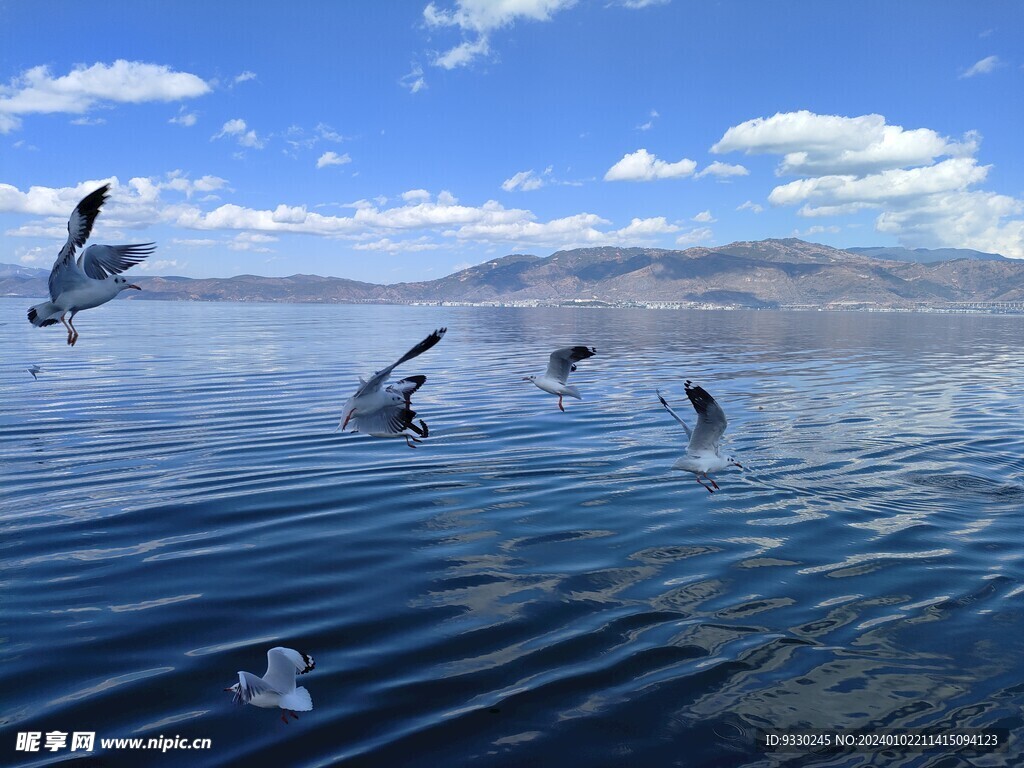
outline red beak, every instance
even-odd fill
[[[347,425],[349,421],[355,413],[355,411],[354,410],[347,415],[342,425],[341,430],[344,431],[344,430]]]
[[[138,290],[142,290],[141,287],[135,284],[131,284],[127,286],[129,287],[127,288]]]

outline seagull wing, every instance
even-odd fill
[[[690,437],[692,433],[689,427],[670,406],[658,390],[656,390],[656,393],[660,402],[668,412],[683,428],[687,436]]]
[[[565,384],[571,371],[575,370],[574,363],[589,358],[596,354],[596,348],[583,346],[573,346],[558,349],[551,353],[546,373],[547,376]]]
[[[720,440],[727,426],[727,420],[724,412],[712,396],[699,386],[693,386],[690,381],[685,381],[685,391],[697,414],[697,422],[692,432],[688,446],[688,453],[692,454],[710,452],[717,454]]]
[[[61,293],[76,282],[80,282],[84,277],[74,260],[75,250],[86,242],[101,208],[108,196],[109,183],[94,191],[81,200],[75,208],[68,222],[68,239],[60,251],[49,276],[48,285],[51,301],[55,301]]]
[[[377,372],[356,391],[356,397],[374,390],[387,380],[392,370],[401,364],[422,354],[430,349],[439,342],[446,332],[447,328],[440,328],[420,342],[393,364]]]
[[[391,404],[367,414],[357,413],[352,419],[350,423],[354,423],[355,430],[364,434],[379,435],[399,435],[407,430],[415,417],[416,412],[406,407],[403,402]]]
[[[312,657],[289,648],[276,647],[269,650],[267,654],[268,662],[268,669],[262,680],[266,684],[282,694],[288,694],[295,690],[295,674],[303,674],[315,668],[315,663]]]
[[[262,679],[249,672],[242,671],[238,672],[239,682],[233,698],[234,703],[247,704],[256,696],[260,694],[275,693],[280,694],[281,692],[276,690],[264,679]]]
[[[89,278],[101,280],[113,274],[118,274],[139,263],[149,256],[156,248],[155,242],[142,244],[120,245],[115,246],[95,244],[88,246],[78,260],[78,264]]]

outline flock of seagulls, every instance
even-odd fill
[[[79,201],[68,222],[68,237],[55,262],[48,280],[50,299],[28,309],[28,320],[38,328],[62,323],[68,331],[67,344],[74,347],[79,335],[72,322],[79,311],[101,306],[126,289],[142,290],[119,275],[154,252],[155,243],[120,245],[92,244],[75,260],[76,250],[86,243],[102,206],[109,196],[109,185],[104,185]],[[444,336],[448,329],[441,327],[430,334],[393,363],[363,380],[344,406],[337,429],[385,438],[403,438],[412,449],[430,434],[427,425],[412,407],[412,397],[426,382],[426,376],[416,374],[388,384],[393,370],[432,349]],[[227,688],[237,703],[284,710],[281,717],[284,723],[313,707],[311,696],[304,687],[296,687],[296,677],[315,669],[313,657],[289,648],[275,647],[267,652],[268,667],[263,677],[239,670],[238,682]],[[664,408],[682,426],[689,439],[685,454],[672,468],[693,473],[698,483],[712,494],[721,488],[709,474],[742,465],[731,457],[722,456],[720,443],[728,423],[723,409],[707,391],[687,380],[684,388],[697,416],[692,430],[658,391],[657,395]],[[577,345],[559,348],[551,353],[545,374],[524,377],[542,391],[558,397],[558,408],[564,412],[563,397],[583,400],[579,389],[567,382],[578,363],[598,353],[592,346]],[[36,380],[42,369],[35,364],[27,370]]]

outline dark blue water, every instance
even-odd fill
[[[1024,318],[932,315],[246,305],[120,301],[79,316],[80,343],[68,349],[61,330],[29,328],[23,300],[0,300],[0,623],[0,762],[29,766],[71,758],[70,752],[15,753],[16,731],[95,731],[98,737],[178,735],[213,739],[208,753],[104,753],[103,765],[433,765],[758,766],[811,764],[804,757],[768,754],[756,741],[763,728],[1005,728],[1013,741],[1010,751],[971,764],[998,765],[1019,750],[1024,728],[1024,435]],[[334,432],[343,402],[363,375],[392,361],[431,330],[445,324],[450,332],[437,347],[399,371],[429,376],[415,403],[432,430],[422,447]],[[705,385],[729,413],[728,451],[748,467],[717,476],[723,491],[711,496],[688,475],[670,472],[685,437],[655,400],[657,386],[688,416],[683,378]],[[241,668],[263,674],[268,647],[291,646],[316,657],[317,669],[303,678],[316,708],[286,727],[272,710],[233,706],[223,689]],[[573,377],[586,399],[559,413],[554,399],[519,379],[543,370],[552,347],[590,343],[599,350]],[[848,753],[813,760],[820,765],[959,765],[941,753]],[[24,369],[35,362],[45,369],[36,383]]]

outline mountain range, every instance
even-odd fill
[[[897,248],[839,249],[791,238],[735,243],[714,248],[696,247],[681,251],[651,248],[594,247],[560,251],[546,257],[518,254],[501,257],[436,280],[382,285],[321,276],[262,277],[251,275],[202,279],[132,275],[144,290],[130,299],[352,303],[462,302],[467,303],[591,303],[774,308],[791,306],[908,308],[964,302],[1024,302],[1024,262],[971,250],[947,249],[928,251]],[[45,297],[47,270],[0,264],[0,296]]]

